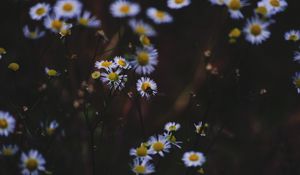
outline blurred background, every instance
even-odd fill
[[[276,23],[271,25],[271,38],[261,45],[252,45],[240,37],[235,45],[228,42],[228,32],[235,27],[243,27],[246,20],[232,21],[229,17],[226,9],[218,6],[213,6],[206,0],[193,0],[189,7],[174,12],[167,9],[165,1],[147,1],[139,2],[144,10],[151,5],[168,11],[175,17],[173,24],[155,26],[159,36],[152,39],[159,52],[159,64],[152,77],[158,84],[159,94],[149,101],[144,100],[140,102],[145,123],[146,137],[163,132],[164,123],[171,121],[179,122],[182,126],[176,138],[184,142],[181,149],[176,149],[170,154],[156,162],[157,174],[186,174],[186,169],[181,161],[182,154],[188,150],[196,150],[204,152],[208,160],[204,166],[205,174],[214,175],[248,175],[252,174],[277,175],[300,174],[300,153],[298,149],[300,145],[300,122],[299,97],[291,79],[294,73],[300,70],[300,66],[293,61],[293,53],[299,46],[284,41],[283,34],[290,29],[299,29],[300,21],[298,21],[300,2],[290,1],[287,10],[275,17]],[[90,136],[83,115],[84,108],[92,119],[102,118],[100,126],[95,135],[96,174],[114,175],[119,174],[132,174],[129,165],[132,159],[129,155],[129,149],[138,146],[143,140],[138,117],[137,106],[126,94],[135,90],[134,82],[130,82],[124,93],[120,93],[114,98],[103,118],[98,113],[103,107],[102,100],[107,92],[99,82],[89,81],[94,62],[93,53],[97,49],[96,56],[100,58],[107,44],[97,47],[96,30],[75,28],[69,37],[67,44],[54,35],[48,34],[40,40],[32,41],[24,38],[22,31],[24,25],[34,25],[28,14],[28,9],[34,4],[41,1],[34,0],[28,1],[0,0],[0,47],[4,47],[8,53],[0,61],[0,110],[10,111],[14,115],[22,114],[28,126],[33,132],[33,136],[27,136],[22,132],[24,125],[18,121],[18,132],[8,139],[0,138],[0,143],[17,143],[23,151],[32,148],[40,150],[47,160],[47,169],[55,174],[91,174],[91,163],[89,153]],[[109,40],[123,27],[125,33],[117,40],[116,48],[110,56],[123,55],[129,50],[128,44],[136,39],[124,20],[113,19],[108,11],[111,1],[99,0],[84,0],[84,7],[92,12],[102,21],[102,28]],[[19,158],[6,159],[0,157],[0,175],[19,174]],[[46,122],[56,119],[61,125],[60,132],[53,137],[41,136],[40,121]],[[205,120],[209,125],[206,137],[202,137],[198,143],[194,144],[198,139],[194,131],[194,123]],[[52,67],[64,74],[60,78],[49,79],[44,71],[44,67]],[[19,62],[20,70],[14,73],[6,67],[12,62]],[[246,17],[252,17],[255,1],[251,1],[252,5],[244,10]],[[138,17],[150,22],[144,15]]]

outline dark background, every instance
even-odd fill
[[[164,124],[169,121],[178,121],[183,126],[176,139],[184,142],[181,150],[177,149],[163,159],[155,162],[158,174],[183,174],[187,171],[181,161],[182,152],[193,149],[204,152],[208,160],[204,167],[206,174],[215,175],[250,175],[254,174],[277,175],[300,174],[299,140],[300,122],[299,97],[292,82],[292,76],[300,67],[293,59],[293,53],[299,45],[284,41],[283,34],[290,29],[300,29],[299,12],[300,4],[296,1],[290,1],[287,10],[275,16],[276,23],[271,25],[271,38],[261,45],[255,46],[246,42],[242,36],[236,44],[228,44],[228,32],[234,27],[243,27],[245,20],[231,21],[225,8],[213,6],[207,1],[192,0],[192,4],[188,7],[177,11],[167,9],[165,2],[147,1],[141,3],[143,10],[150,6],[155,6],[169,11],[175,19],[173,24],[155,26],[159,34],[153,41],[159,52],[159,64],[155,73],[151,76],[158,83],[159,95],[149,101],[141,101],[147,136],[162,132]],[[103,94],[100,83],[93,83],[95,91],[90,94],[82,88],[82,81],[88,80],[92,70],[93,56],[97,41],[95,30],[76,28],[68,39],[68,44],[63,44],[58,37],[48,33],[42,40],[32,41],[23,38],[22,27],[27,24],[35,25],[28,17],[28,8],[39,1],[22,1],[2,0],[0,4],[0,47],[4,47],[8,52],[0,62],[0,109],[9,111],[16,116],[19,112],[26,116],[25,120],[34,133],[32,137],[27,136],[22,132],[24,125],[19,121],[18,128],[19,133],[8,139],[0,138],[0,143],[17,143],[23,151],[32,148],[40,150],[47,159],[47,169],[55,174],[91,174],[91,164],[88,152],[89,136],[82,113],[84,104],[77,108],[72,107],[75,100],[83,100],[85,104],[91,104],[88,108],[91,116],[96,117],[95,112],[101,110]],[[130,148],[138,146],[142,140],[136,106],[125,94],[133,90],[134,84],[132,88],[126,88],[126,93],[115,97],[105,117],[104,135],[100,137],[100,131],[95,135],[96,146],[96,174],[131,174],[129,165],[132,159],[128,154]],[[112,55],[122,55],[128,51],[128,43],[137,39],[126,25],[126,20],[113,19],[107,10],[110,2],[103,0],[85,0],[84,4],[86,9],[90,10],[102,20],[102,27],[110,40],[121,26],[125,26],[125,31]],[[40,135],[39,122],[52,120],[56,119],[62,126],[65,136],[58,134],[51,138]],[[0,157],[0,174],[18,174],[19,157],[8,160]],[[202,120],[209,122],[208,136],[200,139],[199,144],[194,144],[196,137],[193,124]],[[52,67],[63,72],[66,68],[69,72],[56,79],[49,79],[44,72],[45,66]],[[21,69],[17,72],[13,72],[6,68],[10,62],[18,62]],[[251,1],[251,6],[244,8],[245,17],[251,17],[255,2]],[[204,68],[209,63],[218,70],[218,74],[212,74]],[[106,46],[99,46],[97,56],[101,54]],[[68,59],[69,53],[78,55],[76,59]],[[39,90],[43,84],[47,84],[47,90]],[[211,57],[204,56],[207,50],[211,51]],[[143,14],[138,16],[150,22]],[[240,76],[236,76],[238,68]],[[24,111],[24,106],[30,109]]]

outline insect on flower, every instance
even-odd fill
[[[150,96],[155,95],[157,92],[157,86],[155,82],[154,81],[147,77],[142,77],[138,80],[137,85],[137,89],[141,96],[143,97],[150,98]]]

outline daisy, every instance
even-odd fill
[[[158,63],[158,59],[157,61],[158,54],[156,49],[152,47],[146,47],[142,48],[137,48],[136,50],[136,54],[133,61],[131,61],[132,66],[136,73],[141,74],[148,74],[152,73],[155,70],[154,65],[155,67]]]
[[[146,36],[145,35],[141,35],[139,38],[139,39],[141,43],[144,47],[153,47],[151,44],[151,43],[150,39]]]
[[[209,0],[212,5],[219,5],[220,6],[224,5],[224,0]]]
[[[119,56],[116,56],[114,59],[114,64],[120,68],[125,69],[130,69],[130,66],[128,62],[123,58]]]
[[[4,48],[0,47],[0,61],[2,59],[2,55],[6,54],[6,50]]]
[[[0,155],[7,156],[12,156],[16,154],[18,152],[19,148],[17,145],[2,145],[2,147],[0,151]]]
[[[147,77],[142,77],[138,80],[137,85],[137,90],[140,94],[143,97],[150,98],[151,95],[155,95],[157,92],[157,85],[154,81]]]
[[[139,147],[130,149],[129,155],[130,154],[132,156],[134,156],[141,159],[145,159],[149,160],[152,159],[150,155],[155,153],[151,150],[149,150],[145,144],[141,144]]]
[[[285,40],[290,41],[294,41],[295,42],[299,40],[300,36],[300,31],[298,30],[291,30],[287,32],[286,32],[284,36],[285,38]]]
[[[139,35],[144,35],[150,37],[155,36],[156,34],[156,32],[152,26],[148,24],[141,20],[138,20],[132,19],[129,21],[129,25],[134,32],[135,33]]]
[[[206,136],[206,135],[205,131],[208,126],[208,124],[207,123],[203,124],[205,125],[203,126],[202,122],[197,123],[199,124],[194,124],[194,125],[196,129],[195,131],[196,133],[201,135],[202,136]]]
[[[137,15],[140,11],[140,7],[137,3],[133,3],[126,0],[117,0],[110,5],[110,10],[113,17],[122,18],[122,17],[126,17],[130,16],[131,17]]]
[[[201,166],[205,163],[206,159],[204,155],[202,154],[204,153],[191,151],[189,152],[185,152],[182,158],[182,160],[184,163],[186,167],[196,167]]]
[[[263,21],[256,17],[253,18],[249,19],[248,18],[246,25],[243,30],[246,35],[246,40],[252,43],[252,44],[256,44],[256,45],[260,44],[264,41],[269,38],[271,34],[268,30],[268,26],[270,25],[270,22],[267,22]]]
[[[240,19],[244,17],[240,10],[245,6],[247,5],[246,0],[224,0],[225,3],[228,8],[231,18],[236,19]]]
[[[59,73],[54,69],[50,69],[47,67],[45,68],[45,72],[48,76],[52,77],[59,76]]]
[[[139,159],[134,159],[133,161],[133,165],[131,165],[132,170],[136,175],[145,174],[150,174],[155,172],[155,168],[153,164],[149,163],[150,162],[146,159],[141,160]]]
[[[164,128],[165,128],[166,131],[170,132],[174,132],[178,130],[179,128],[180,130],[180,126],[181,127],[179,123],[171,122],[167,122],[169,123],[166,123]]]
[[[255,13],[258,14],[262,15],[264,17],[270,17],[275,14],[274,13],[271,9],[272,8],[269,8],[267,4],[262,1],[261,1],[257,3],[257,8],[255,9]]]
[[[295,51],[294,54],[294,61],[296,61],[300,63],[300,52],[299,51]]]
[[[151,19],[157,24],[167,23],[171,23],[173,21],[173,17],[168,13],[160,10],[155,9],[157,8],[151,7],[149,8],[148,8],[146,12],[147,16]]]
[[[63,27],[65,23],[61,19],[56,16],[52,15],[54,16],[50,16],[46,17],[45,21],[44,22],[44,26],[48,29],[55,33],[59,33]]]
[[[58,122],[55,120],[54,120],[50,122],[49,126],[46,127],[46,131],[48,135],[52,135],[59,126]]]
[[[184,143],[180,141],[177,141],[176,137],[173,135],[171,134],[173,133],[167,132],[169,133],[164,133],[164,135],[171,144],[179,148],[180,148],[182,147],[178,144],[180,144]]]
[[[293,83],[295,86],[297,90],[298,94],[300,94],[300,72],[296,72],[293,78]]]
[[[50,10],[50,5],[46,3],[37,3],[37,4],[31,7],[29,11],[29,13],[30,17],[34,20],[40,20],[48,14]]]
[[[110,88],[115,90],[118,89],[120,90],[124,88],[125,84],[125,83],[127,80],[127,75],[123,75],[121,74],[122,70],[120,69],[115,69],[117,70],[112,69],[108,69],[107,72],[103,73],[102,73],[101,77],[102,75],[101,79],[103,83],[107,83],[107,84]]]
[[[23,33],[26,38],[36,40],[34,39],[38,39],[44,36],[45,34],[45,32],[44,31],[40,31],[39,28],[35,28],[32,32],[27,25],[23,27]]]
[[[38,175],[39,173],[39,171],[45,171],[45,166],[46,162],[43,156],[36,150],[31,150],[27,153],[29,154],[23,153],[22,152],[21,158],[21,162],[20,166],[22,169],[22,174],[25,175]]]
[[[77,16],[80,15],[82,6],[81,2],[80,2],[77,0],[58,0],[54,6],[54,10],[55,14],[59,17],[68,18],[72,18]]]
[[[191,1],[192,0],[168,0],[167,3],[168,7],[172,9],[179,9],[187,6],[190,5]]]
[[[104,60],[102,61],[96,61],[95,66],[95,67],[99,69],[103,69],[107,70],[111,68],[115,68],[116,66],[112,61]]]
[[[267,8],[269,8],[272,12],[273,14],[277,14],[276,13],[284,11],[285,9],[288,5],[286,1],[284,0],[262,0],[261,2],[265,4],[266,4]]]
[[[100,78],[101,74],[100,71],[94,71],[91,75],[91,76],[93,79],[97,79]]]
[[[152,136],[150,137],[148,142],[150,145],[150,150],[154,152],[154,154],[158,154],[163,157],[164,157],[164,153],[168,153],[170,148],[171,148],[170,142],[168,141],[167,137],[162,135],[158,135],[156,138],[156,136]]]
[[[9,69],[15,72],[19,70],[20,66],[18,63],[13,62],[8,65],[8,69]]]
[[[78,24],[86,27],[96,28],[100,27],[101,23],[100,19],[99,21],[95,16],[92,16],[90,12],[87,11],[83,11],[85,12],[81,15],[83,16],[78,16],[77,19]]]
[[[14,117],[11,116],[8,112],[0,111],[0,136],[6,136],[6,138],[9,134],[13,133],[15,128],[16,122],[14,118]]]

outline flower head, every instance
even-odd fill
[[[196,133],[201,135],[202,136],[206,136],[206,129],[208,128],[208,124],[206,123],[205,122],[204,126],[202,122],[197,123],[199,124],[194,124],[194,125],[196,129],[195,131]]]
[[[123,58],[124,57],[116,56],[114,59],[114,64],[118,67],[124,69],[130,69],[131,67],[128,62],[128,61]]]
[[[19,70],[20,69],[20,65],[17,63],[13,62],[8,65],[8,69],[9,69],[15,72]]]
[[[34,20],[40,20],[48,14],[50,10],[50,5],[46,3],[38,3],[36,4],[30,8],[29,13],[30,17]]]
[[[116,90],[116,89],[120,90],[124,88],[125,87],[125,83],[127,80],[127,75],[123,74],[121,69],[117,68],[118,69],[109,69],[105,71],[107,72],[102,73],[101,78],[102,82],[107,84],[110,88]]]
[[[180,130],[180,126],[181,127],[179,123],[171,122],[167,122],[169,123],[166,123],[164,128],[165,128],[166,131],[170,132],[174,132],[178,130],[179,128]]]
[[[1,149],[0,150],[0,155],[7,156],[12,156],[16,154],[18,152],[19,148],[17,145],[2,145]]]
[[[172,9],[179,9],[187,6],[190,5],[191,1],[192,0],[168,0],[167,3],[168,7]]]
[[[129,153],[131,156],[135,156],[136,158],[145,159],[152,159],[150,155],[155,153],[152,151],[154,150],[149,150],[147,146],[145,144],[141,144],[139,147],[130,149],[130,153]]]
[[[170,148],[171,148],[171,145],[166,136],[162,135],[157,135],[159,136],[154,136],[150,137],[148,142],[151,146],[150,145],[150,150],[154,152],[156,154],[158,154],[163,157],[164,155],[164,153],[168,153]]]
[[[264,41],[269,38],[271,34],[268,30],[268,26],[270,25],[270,22],[266,22],[261,20],[257,17],[249,19],[248,18],[246,25],[243,30],[246,35],[246,40],[252,43],[253,44],[260,44]]]
[[[6,138],[9,134],[13,133],[15,128],[16,122],[13,116],[11,116],[8,112],[0,111],[0,136],[6,136]]]
[[[150,96],[155,95],[157,92],[157,85],[154,81],[147,77],[142,77],[138,80],[137,85],[137,89],[141,96],[143,97],[150,98]]]
[[[133,3],[126,0],[117,0],[111,4],[110,9],[112,16],[115,17],[119,18],[126,17],[131,17],[137,15],[140,11],[140,7],[137,3]]]
[[[93,17],[89,11],[84,11],[82,15],[77,17],[77,23],[82,26],[94,28],[96,28],[100,27],[101,23],[100,19],[99,21],[94,15]]]
[[[54,69],[49,69],[47,66],[45,69],[45,73],[50,77],[60,76],[59,75],[59,73]]]
[[[155,70],[154,65],[155,67],[158,63],[158,59],[157,61],[158,54],[156,49],[152,47],[146,47],[142,48],[137,48],[136,50],[136,54],[133,61],[131,61],[132,66],[136,73],[141,74],[148,74],[152,73]]]
[[[299,41],[300,37],[300,31],[298,30],[291,30],[287,32],[286,32],[284,36],[285,40],[289,41],[293,41],[294,42]]]
[[[35,174],[35,175],[39,174],[39,171],[45,171],[45,166],[46,162],[43,156],[36,150],[31,150],[26,154],[27,153],[22,153],[21,157],[21,161],[20,168],[22,168],[22,174],[25,175]]]
[[[186,167],[197,167],[201,166],[205,163],[206,159],[202,152],[189,151],[191,152],[185,152],[182,158],[182,160],[184,163]]]
[[[152,26],[148,24],[141,20],[132,19],[129,21],[129,25],[134,32],[135,33],[139,35],[144,35],[149,37],[157,35],[156,34],[156,32]]]
[[[228,8],[231,18],[235,19],[239,19],[243,18],[243,15],[240,10],[245,6],[247,5],[246,0],[224,0],[225,4]]]
[[[167,23],[171,23],[173,21],[173,17],[168,13],[157,9],[153,7],[149,7],[151,8],[148,8],[146,12],[147,16],[151,19],[157,24]]]
[[[44,36],[45,34],[45,32],[44,31],[40,31],[39,28],[36,27],[34,30],[30,30],[28,26],[27,25],[23,27],[23,33],[26,38],[31,39],[33,40],[38,39]]]
[[[300,94],[300,72],[296,72],[293,78],[293,83],[295,86],[297,90],[298,94]]]
[[[114,62],[106,60],[101,60],[103,61],[96,61],[95,66],[95,67],[99,69],[103,69],[108,70],[112,68],[115,68],[116,66],[114,63]]]
[[[0,47],[0,61],[2,59],[2,55],[6,54],[6,50],[4,48]]]
[[[81,13],[82,3],[77,0],[58,0],[54,6],[54,10],[55,14],[59,17],[68,18],[72,18],[77,16]]]
[[[154,165],[153,165],[146,159],[140,160],[142,159],[135,159],[134,158],[133,163],[131,166],[132,170],[136,175],[145,174],[151,174],[155,172],[155,170]]]

